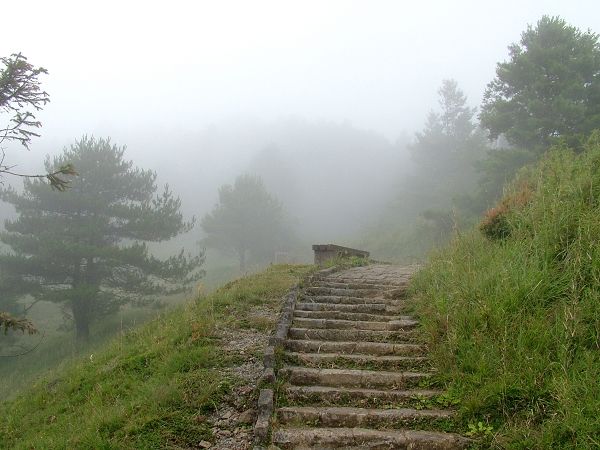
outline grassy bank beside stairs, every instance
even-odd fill
[[[282,296],[314,267],[277,265],[259,273],[227,284],[210,295],[201,297],[113,340],[110,344],[63,369],[55,371],[11,401],[0,406],[0,448],[23,449],[196,448],[201,441],[212,442],[215,438],[207,419],[215,409],[222,406],[240,384],[248,383],[235,368],[240,366],[252,368],[261,360],[267,336],[274,327]],[[253,385],[242,403],[241,407],[250,409],[256,402]],[[239,345],[242,338],[248,342],[243,348]]]
[[[507,191],[502,202],[488,213],[479,230],[455,238],[450,246],[436,254],[414,280],[415,306],[421,318],[440,376],[459,403],[461,418],[474,436],[482,437],[486,447],[535,449],[578,448],[600,448],[600,135],[596,134],[589,142],[584,152],[577,155],[567,149],[554,149],[537,166],[523,169]]]

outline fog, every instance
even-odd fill
[[[0,142],[13,172],[43,175],[46,155],[55,157],[87,135],[86,145],[105,149],[96,160],[78,159],[90,172],[74,180],[70,193],[54,193],[48,188],[27,191],[23,198],[0,188],[0,222],[17,216],[9,203],[30,205],[0,238],[0,312],[31,320],[43,336],[23,337],[11,331],[0,347],[9,356],[25,347],[29,355],[0,367],[0,374],[23,374],[0,386],[0,399],[11,395],[41,371],[157,314],[159,305],[175,303],[275,261],[311,262],[311,244],[328,242],[366,249],[377,259],[400,262],[422,261],[428,251],[449,240],[455,231],[477,224],[483,212],[498,201],[505,182],[523,165],[534,160],[531,149],[507,148],[498,160],[491,150],[509,142],[489,142],[476,117],[487,85],[495,78],[496,64],[509,58],[508,46],[544,15],[559,16],[578,29],[600,31],[600,7],[597,1],[429,1],[421,2],[333,0],[323,1],[78,2],[56,1],[5,2],[1,5],[0,58],[21,52],[32,65],[45,67],[49,73],[38,78],[52,100],[36,115],[43,125],[27,150],[14,142]],[[151,181],[141,172],[118,179],[109,144],[126,147],[125,157],[137,167],[157,171],[158,199],[165,183],[180,198],[183,217],[197,219],[190,231],[168,195],[152,204]],[[121,182],[124,187],[115,212],[105,194]],[[0,173],[2,185],[21,190],[22,180]],[[161,302],[144,303],[148,291]],[[487,173],[475,169],[486,157]],[[136,242],[149,241],[150,254]],[[83,241],[89,254],[77,254]],[[207,245],[206,260],[196,254]],[[186,253],[163,262],[184,247]],[[2,125],[11,115],[0,110]],[[25,265],[34,271],[19,273]]]
[[[39,2],[4,4],[0,55],[21,52],[34,64],[50,70],[41,80],[52,100],[38,116],[43,123],[42,136],[34,140],[29,153],[14,145],[7,146],[8,158],[21,172],[40,172],[44,154],[57,154],[84,134],[111,138],[115,144],[128,146],[126,156],[140,166],[158,171],[160,183],[169,183],[182,200],[185,214],[201,217],[216,203],[218,188],[245,171],[262,176],[269,191],[283,202],[303,238],[315,241],[344,240],[372,222],[394,196],[392,187],[411,170],[406,145],[423,125],[427,113],[437,105],[437,89],[444,78],[455,78],[473,106],[479,105],[485,85],[493,78],[496,63],[507,57],[507,45],[518,40],[521,32],[543,14],[558,15],[582,29],[600,29],[600,16],[589,12],[598,8],[594,1],[458,2],[329,1],[325,2],[172,2],[167,4],[150,2]]]

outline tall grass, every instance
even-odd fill
[[[503,223],[503,233],[486,237],[478,230],[456,237],[448,247],[434,255],[428,265],[414,278],[415,307],[422,320],[441,377],[461,401],[461,416],[465,424],[481,422],[492,425],[494,432],[487,442],[493,447],[520,448],[600,448],[600,133],[590,139],[584,153],[577,155],[565,148],[555,148],[536,166],[523,169],[506,192],[502,207],[492,214]]]

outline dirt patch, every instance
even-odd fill
[[[213,442],[204,441],[198,445],[202,448],[225,450],[246,450],[253,447],[253,425],[256,419],[257,387],[258,381],[263,371],[262,353],[267,345],[270,331],[259,331],[252,329],[246,330],[220,330],[219,335],[223,343],[223,351],[229,356],[235,357],[240,363],[223,370],[223,376],[233,381],[234,386],[231,392],[221,403],[215,412],[206,419],[210,426],[214,438]],[[257,312],[252,310],[251,317],[276,317],[276,312],[257,308]]]

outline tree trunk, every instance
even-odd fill
[[[72,301],[72,307],[73,317],[75,322],[76,334],[76,340],[82,342],[87,342],[90,336],[89,329],[90,322],[89,299],[83,298],[79,298]]]
[[[245,249],[240,249],[238,251],[240,263],[240,271],[241,273],[245,273],[246,269],[246,253]]]
[[[89,320],[85,320],[77,321],[77,318],[76,321],[76,337],[77,341],[81,342],[85,342],[89,341],[89,335],[90,337],[89,328]]]

